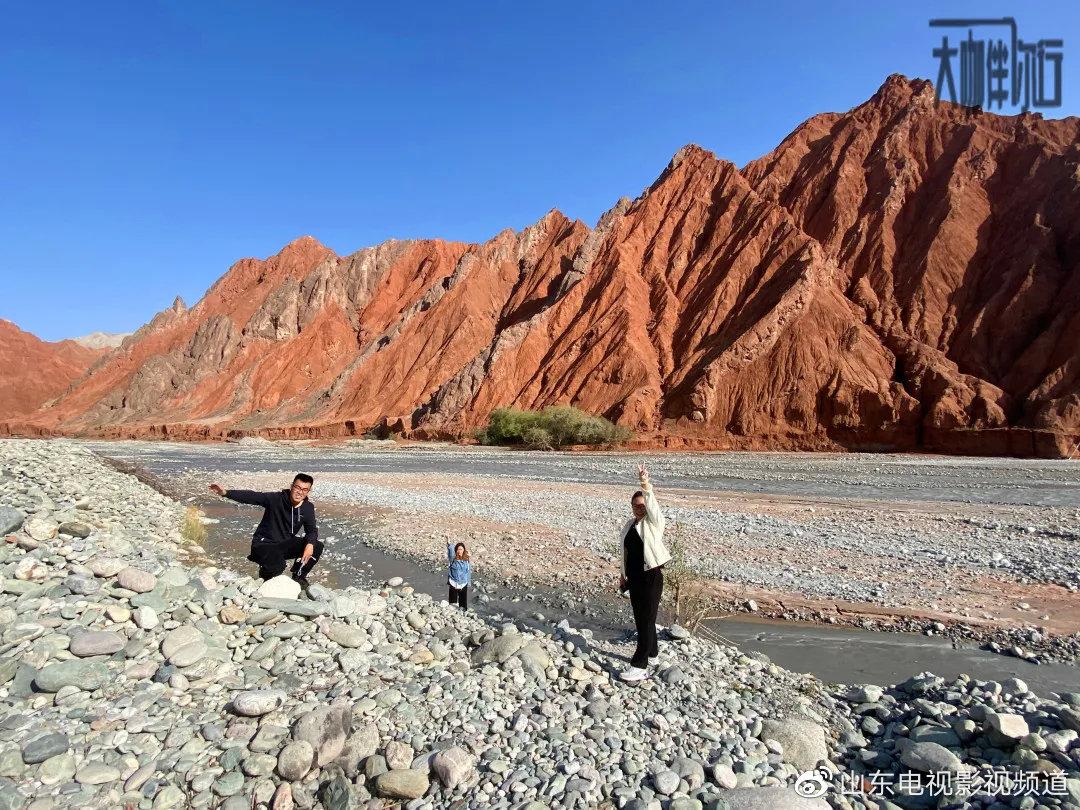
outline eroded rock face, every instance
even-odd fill
[[[840,288],[861,311],[863,321],[895,358],[894,378],[920,403],[919,443],[932,448],[963,450],[970,444],[994,441],[1006,453],[1011,442],[1040,440],[1008,428],[1024,428],[1075,434],[1080,431],[1080,269],[1080,225],[1076,216],[1079,194],[1080,123],[1075,118],[1049,122],[1036,114],[997,116],[950,104],[935,105],[931,82],[894,75],[864,104],[845,114],[823,114],[808,120],[771,153],[745,167],[743,173],[761,195],[781,204],[838,265]]]
[[[0,318],[0,417],[0,421],[23,416],[34,411],[46,402],[62,394],[96,362],[110,351],[109,347],[91,347],[72,340],[53,342],[43,341],[6,320]]]
[[[1068,453],[1080,429],[1080,196],[1080,121],[992,115],[934,101],[930,83],[892,75],[871,99],[850,111],[811,117],[772,152],[741,169],[693,145],[680,150],[654,184],[635,200],[620,200],[592,229],[553,210],[521,233],[506,230],[484,244],[393,240],[342,258],[306,236],[267,260],[238,261],[191,310],[178,301],[123,343],[55,404],[37,411],[20,429],[144,437],[202,438],[251,433],[273,438],[352,436],[378,426],[420,438],[467,436],[498,406],[536,408],[566,402],[623,423],[648,443],[674,447],[914,449],[1040,455]]]

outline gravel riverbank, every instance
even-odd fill
[[[1067,462],[859,455],[645,453],[669,523],[681,525],[690,564],[707,577],[722,613],[752,612],[768,618],[945,636],[965,645],[981,645],[1034,662],[1073,661],[1080,655],[1080,465]],[[205,483],[215,476],[236,487],[276,488],[294,467],[317,474],[316,502],[383,512],[389,517],[362,538],[368,545],[438,564],[447,525],[473,543],[474,557],[490,578],[508,578],[525,586],[548,583],[593,599],[610,592],[617,568],[613,535],[625,514],[637,456],[624,453],[526,453],[489,448],[363,442],[329,447],[251,441],[227,446],[128,442],[90,444],[95,450],[152,468],[177,485],[184,497],[205,504]]]
[[[924,675],[890,687],[832,685],[783,670],[765,659],[665,630],[654,677],[638,686],[623,685],[614,677],[630,651],[627,643],[600,643],[565,623],[550,635],[510,624],[492,626],[399,584],[379,590],[311,588],[309,595],[262,593],[252,578],[195,564],[203,555],[179,535],[183,506],[110,467],[75,442],[0,441],[0,628],[0,808],[226,807],[239,808],[583,808],[881,808],[942,806],[1080,808],[1080,693],[1035,695],[1018,679],[1000,683]],[[953,804],[925,792],[948,782]]]

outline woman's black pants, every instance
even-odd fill
[[[638,637],[637,646],[631,661],[632,666],[645,669],[649,659],[658,656],[656,621],[663,588],[663,576],[662,567],[657,567],[646,571],[630,580],[629,594]]]
[[[468,586],[458,589],[448,585],[449,589],[449,604],[458,604],[463,610],[467,610],[467,592]]]

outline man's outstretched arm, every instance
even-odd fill
[[[226,490],[216,483],[210,485],[210,491],[218,495],[239,503],[262,506],[265,507],[270,505],[270,500],[276,494],[246,490],[240,490],[234,489]]]

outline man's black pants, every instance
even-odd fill
[[[318,540],[313,541],[313,554],[305,565],[300,562],[307,542],[304,538],[293,538],[284,544],[269,543],[257,539],[253,541],[248,559],[259,564],[259,577],[264,580],[280,575],[285,571],[289,559],[293,559],[292,575],[297,578],[306,577],[320,558],[324,544]]]
[[[645,668],[649,658],[658,656],[656,621],[663,588],[663,576],[662,567],[656,567],[630,579],[629,594],[638,636],[637,646],[631,661],[631,666]]]
[[[452,585],[449,586],[449,604],[458,604],[463,610],[467,610],[467,592],[468,586],[456,590]]]

